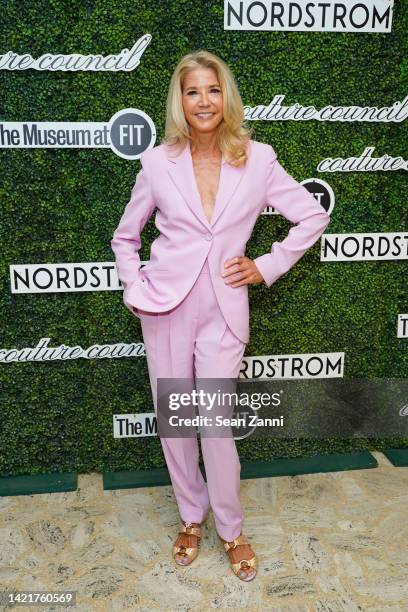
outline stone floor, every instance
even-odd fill
[[[374,453],[379,463],[378,468],[364,470],[245,480],[241,483],[241,499],[245,512],[244,530],[258,555],[259,571],[255,581],[245,584],[234,576],[215,530],[211,512],[204,527],[200,555],[190,567],[177,567],[171,559],[171,546],[176,536],[179,518],[171,486],[110,491],[103,491],[101,475],[80,475],[77,492],[0,498],[0,590],[77,590],[77,605],[73,609],[81,611],[164,610],[176,611],[220,609],[289,612],[338,612],[342,611],[397,612],[408,611],[408,468],[394,468],[382,453]],[[25,606],[25,610],[65,610],[61,607]]]

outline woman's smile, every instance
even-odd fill
[[[201,119],[206,119],[210,118],[215,114],[213,113],[208,112],[204,112],[202,113],[198,113],[195,115]]]

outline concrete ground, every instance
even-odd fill
[[[80,475],[76,492],[0,497],[0,590],[77,590],[77,604],[74,609],[79,611],[166,610],[176,611],[220,609],[289,612],[355,612],[407,612],[408,605],[408,467],[395,468],[382,453],[374,452],[380,467],[372,469],[241,480],[241,499],[245,513],[244,531],[258,556],[259,570],[254,582],[244,583],[233,574],[220,541],[215,532],[212,512],[204,526],[199,556],[190,567],[179,567],[172,561],[171,548],[178,532],[179,516],[171,486],[103,491],[101,474]],[[27,610],[63,610],[67,608],[47,605],[21,608]]]

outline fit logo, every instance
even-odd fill
[[[113,116],[110,121],[110,135],[111,147],[118,156],[127,159],[138,159],[142,153],[153,146],[156,139],[156,132],[154,124],[150,117],[140,109],[128,108],[120,111]]]

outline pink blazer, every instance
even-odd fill
[[[233,288],[225,284],[222,274],[225,261],[236,256],[243,256],[257,218],[266,205],[270,205],[295,225],[282,242],[274,241],[270,252],[253,259],[268,287],[291,268],[319,238],[331,220],[324,209],[309,192],[283,169],[271,145],[251,140],[249,144],[249,158],[244,166],[234,167],[222,159],[220,179],[211,224],[207,219],[203,210],[194,172],[190,146],[186,146],[178,157],[162,144],[145,151],[141,156],[142,167],[136,178],[129,200],[111,241],[119,278],[124,286],[123,301],[132,314],[139,317],[138,309],[150,312],[165,312],[179,304],[192,287],[207,257],[214,289],[222,312],[232,331],[246,344],[249,340],[249,318],[248,285]],[[156,207],[155,224],[161,234],[152,243],[149,263],[141,269],[138,251],[141,246],[140,233]]]

